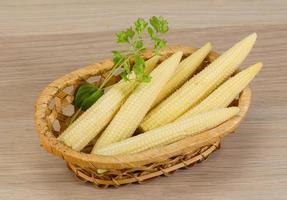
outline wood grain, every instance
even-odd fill
[[[164,200],[187,199],[286,199],[287,195],[287,78],[286,56],[287,48],[287,5],[286,1],[158,1],[145,1],[144,3],[131,1],[94,1],[90,0],[80,1],[73,0],[27,1],[15,1],[1,0],[0,5],[0,127],[1,132],[0,149],[0,199],[47,199],[51,200],[96,199],[153,199]],[[35,99],[44,86],[59,76],[85,65],[110,56],[110,51],[116,48],[114,41],[114,31],[125,27],[138,16],[146,17],[160,14],[166,16],[172,25],[172,30],[167,37],[171,44],[183,44],[198,47],[208,41],[213,43],[215,51],[221,52],[246,35],[255,31],[259,35],[257,44],[243,66],[259,61],[264,63],[263,69],[251,86],[254,92],[252,105],[248,117],[235,134],[229,137],[223,142],[222,149],[211,156],[207,161],[187,170],[181,170],[169,177],[163,177],[147,182],[142,185],[130,185],[119,189],[97,190],[91,186],[77,181],[67,169],[62,161],[48,154],[39,147],[39,141],[35,132],[33,117]]]

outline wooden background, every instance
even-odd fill
[[[189,199],[287,199],[287,53],[287,1],[227,1],[223,0],[209,1],[158,1],[154,0],[140,1],[124,1],[110,0],[106,1],[84,0],[28,0],[0,0],[0,158],[0,200],[20,199],[57,200],[122,199],[128,200],[149,199],[166,200]],[[253,83],[254,98],[248,117],[235,134],[225,139],[221,150],[212,155],[207,161],[187,170],[181,170],[170,177],[157,178],[142,185],[135,184],[117,189],[98,190],[89,185],[78,182],[67,169],[63,161],[45,152],[40,146],[34,127],[33,115],[35,99],[42,89],[54,79],[80,67],[110,56],[110,51],[116,48],[114,40],[114,32],[126,27],[139,16],[148,17],[153,15],[163,15],[169,20],[172,30],[168,35],[168,41],[173,44],[184,44],[198,47],[208,41],[212,42],[216,51],[221,52],[251,32],[257,32],[259,36],[256,46],[244,64],[244,66],[260,61],[264,62],[264,68]]]

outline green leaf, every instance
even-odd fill
[[[135,34],[135,32],[132,27],[131,27],[127,29],[126,34],[128,37],[128,38],[132,39]]]
[[[155,30],[157,32],[159,32],[159,21],[157,17],[154,16],[150,18],[149,21],[152,26]]]
[[[74,102],[73,102],[76,107],[80,108],[84,100],[94,92],[97,91],[97,87],[95,85],[88,83],[86,83],[82,85],[77,89],[75,97]]]
[[[135,28],[137,33],[142,33],[144,31],[148,24],[143,18],[138,18],[135,22],[135,24],[134,22]]]
[[[135,40],[134,47],[139,50],[143,49],[143,41],[141,40],[137,40],[136,42]]]
[[[162,16],[158,17],[154,16],[150,18],[149,21],[152,26],[155,30],[157,32],[162,33],[166,33],[169,29],[167,20],[165,20]]]
[[[122,52],[116,51],[111,52],[113,53],[113,60],[114,64],[120,65],[121,63],[122,61],[123,63],[124,57],[121,53]]]
[[[154,16],[149,19],[149,20],[151,27],[148,27],[148,32],[151,38],[151,39],[154,43],[154,48],[153,52],[156,54],[159,54],[159,50],[164,47],[166,46],[167,41],[163,39],[160,38],[159,35],[166,33],[169,29],[167,21],[162,16],[158,17]]]
[[[162,49],[160,48],[162,48],[166,45],[167,41],[162,39],[160,39],[156,41],[156,48]]]
[[[144,75],[142,81],[147,83],[151,81],[152,77],[148,75]]]
[[[135,75],[136,75],[136,79],[140,81],[141,81],[144,75],[145,64],[144,59],[137,54],[136,56],[135,54],[134,60],[135,58],[135,62],[133,67]]]
[[[128,34],[124,31],[123,31],[116,33],[117,41],[117,43],[129,43],[129,38]]]
[[[85,111],[93,105],[104,93],[102,90],[98,90],[94,92],[91,95],[84,99],[83,103],[81,105],[81,110],[84,111]]]
[[[128,60],[123,64],[123,67],[126,73],[129,74],[130,74],[130,64]]]
[[[126,72],[122,72],[120,75],[123,80],[125,81],[129,81],[128,74]]]
[[[159,31],[161,33],[166,33],[169,29],[167,20],[165,20],[161,15],[159,18],[159,26],[160,24]]]
[[[155,36],[154,28],[153,30],[151,27],[147,27],[149,28],[147,29],[150,37],[151,37],[152,40]]]
[[[155,44],[154,45],[154,50],[155,54],[159,55],[157,54],[159,54],[159,50],[166,46],[167,41],[163,39],[161,39],[157,37],[155,37],[154,40]]]

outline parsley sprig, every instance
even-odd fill
[[[134,73],[134,77],[137,81],[142,82],[148,82],[152,79],[150,76],[144,73],[145,69],[145,62],[142,56],[143,53],[149,45],[151,43],[153,47],[153,54],[159,54],[161,48],[162,48],[166,45],[167,41],[161,37],[169,30],[168,21],[161,16],[158,17],[154,16],[147,21],[143,18],[139,18],[134,22],[132,26],[123,31],[116,33],[116,39],[118,44],[126,45],[128,47],[124,50],[118,50],[112,51],[114,64],[113,68],[109,71],[107,76],[98,88],[95,84],[86,83],[80,86],[77,91],[75,96],[74,105],[79,109],[78,114],[82,111],[86,110],[101,97],[104,93],[104,89],[106,85],[119,69],[122,71],[120,75],[123,80],[128,81],[132,78],[131,74]],[[76,118],[74,115],[72,121]],[[148,42],[145,41],[148,39]]]
[[[146,82],[150,81],[151,77],[145,74],[144,73],[145,65],[144,60],[141,55],[144,51],[146,49],[144,41],[144,35],[145,33],[149,35],[150,42],[154,43],[153,44],[153,49],[155,54],[159,54],[159,50],[166,45],[167,41],[162,38],[162,35],[166,33],[169,29],[167,20],[160,16],[161,17],[152,16],[147,23],[143,18],[138,18],[134,23],[134,25],[128,28],[124,31],[121,31],[116,34],[117,39],[117,43],[122,44],[126,44],[129,46],[128,50],[122,51],[113,51],[113,59],[115,64],[114,68],[122,67],[125,70],[121,73],[121,77],[125,80],[129,80],[131,72],[134,71],[135,77],[136,75],[136,80]],[[131,60],[134,60],[134,66],[131,65]]]

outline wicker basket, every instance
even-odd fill
[[[70,73],[54,81],[46,87],[37,100],[35,116],[36,126],[40,137],[41,145],[49,152],[61,158],[66,161],[69,168],[83,181],[93,183],[98,187],[118,186],[135,182],[141,182],[148,179],[162,175],[168,175],[178,169],[188,167],[204,160],[213,152],[219,148],[221,138],[234,131],[240,123],[246,114],[250,104],[251,96],[251,91],[248,87],[242,92],[237,100],[233,102],[233,105],[238,105],[241,110],[239,114],[231,119],[215,128],[192,137],[188,137],[165,147],[157,148],[138,153],[132,155],[118,156],[101,156],[85,153],[91,150],[92,144],[88,145],[82,152],[75,151],[69,148],[57,140],[56,138],[67,126],[74,110],[72,103],[74,92],[79,85],[86,81],[100,83],[107,72],[113,65],[112,60],[104,60],[104,61],[85,67]],[[196,50],[194,48],[179,46],[168,47],[161,51],[163,59],[178,50],[184,51],[184,56],[188,56]],[[205,65],[213,61],[219,55],[213,52],[204,60]],[[110,169],[106,172],[101,174],[96,173],[98,168]],[[151,52],[147,51],[144,55],[145,59],[151,57]]]

